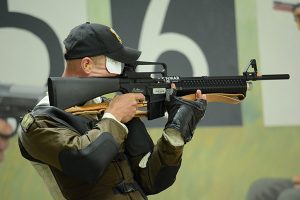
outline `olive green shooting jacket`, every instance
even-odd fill
[[[19,137],[20,148],[23,156],[31,161],[33,165],[43,179],[54,199],[101,199],[120,200],[131,199],[135,200],[146,199],[148,195],[159,193],[173,184],[181,162],[183,146],[176,147],[170,144],[163,135],[154,146],[152,141],[140,119],[135,119],[127,125],[128,133],[121,123],[111,118],[98,118],[95,116],[86,115],[78,117],[87,120],[93,119],[94,125],[89,129],[83,133],[69,127],[49,114],[38,113],[37,115],[34,111],[25,115],[21,123],[23,130]],[[63,166],[64,158],[61,154],[66,151],[80,152],[95,145],[95,141],[106,134],[110,134],[118,145],[118,153],[104,168],[104,172],[91,181],[88,181],[83,178],[85,173],[90,173],[85,167],[84,159],[79,158],[76,163],[72,164],[72,159],[66,161],[71,171],[75,170],[76,173],[65,171]],[[171,132],[176,130],[169,129],[165,132]],[[91,170],[98,167],[99,166],[92,166]],[[98,154],[93,156],[98,160]],[[102,155],[99,152],[99,159]],[[82,157],[87,156],[81,154]]]

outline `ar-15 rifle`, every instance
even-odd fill
[[[15,119],[15,123],[11,125],[14,130],[14,134],[15,133],[18,127],[20,119],[23,116],[30,110],[34,107],[43,96],[45,94],[46,88],[44,87],[25,86],[9,84],[4,84],[0,83],[0,118],[6,119],[10,118],[14,118]]]
[[[197,89],[208,95],[208,101],[221,101],[234,103],[238,103],[246,97],[246,93],[251,87],[252,81],[263,80],[290,79],[288,74],[258,75],[257,70],[256,60],[252,59],[246,69],[242,76],[213,76],[189,77],[167,76],[167,67],[165,63],[143,62],[139,61],[135,64],[127,64],[124,68],[123,72],[120,76],[112,78],[79,78],[71,77],[67,78],[55,77],[48,78],[48,88],[50,105],[63,109],[66,109],[76,105],[81,105],[87,101],[96,97],[114,92],[131,93],[144,93],[147,103],[147,116],[149,120],[158,118],[164,116],[166,110],[164,102],[165,102],[166,90],[170,88],[172,83],[176,83],[177,96],[191,95],[194,97]],[[146,72],[137,72],[136,69],[140,65],[162,65],[162,71]],[[248,71],[251,66],[253,68],[253,72]],[[209,96],[213,93],[213,96]]]

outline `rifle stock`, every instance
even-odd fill
[[[48,80],[48,91],[49,95],[50,105],[63,109],[65,109],[75,105],[80,105],[93,98],[106,94],[119,91],[120,87],[119,78],[78,78],[72,77],[68,78],[54,77],[50,77]]]
[[[290,79],[288,74],[257,75],[257,69],[255,60],[253,59],[247,69],[242,76],[213,76],[191,77],[166,76],[166,65],[164,64],[164,70],[159,73],[155,72],[156,75],[161,73],[162,77],[158,78],[152,78],[152,72],[136,72],[136,68],[139,63],[132,65],[127,65],[124,72],[119,77],[109,78],[70,78],[50,77],[48,80],[48,88],[50,103],[50,105],[63,109],[66,109],[76,105],[80,105],[93,98],[114,92],[131,93],[142,93],[146,96],[148,115],[148,119],[153,119],[164,116],[165,110],[165,105],[164,105],[166,90],[170,88],[172,83],[176,83],[177,96],[182,96],[194,93],[198,88],[205,94],[215,93],[234,94],[241,94],[245,97],[251,81],[265,80]],[[254,70],[254,72],[248,72],[250,65]],[[162,64],[148,62],[145,64]],[[142,62],[143,66],[146,62]]]

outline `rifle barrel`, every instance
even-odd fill
[[[289,79],[290,77],[290,75],[288,74],[273,74],[271,75],[266,75],[258,76],[254,79],[257,80],[276,80],[285,79]]]

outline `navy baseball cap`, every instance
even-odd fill
[[[67,37],[64,41],[65,49],[66,49],[65,58],[66,60],[77,59],[82,58],[87,56],[90,57],[100,55],[104,55],[110,58],[123,63],[132,63],[136,61],[140,57],[141,52],[135,49],[128,47],[124,46],[121,39],[113,29],[107,26],[99,24],[87,22],[72,29]]]

